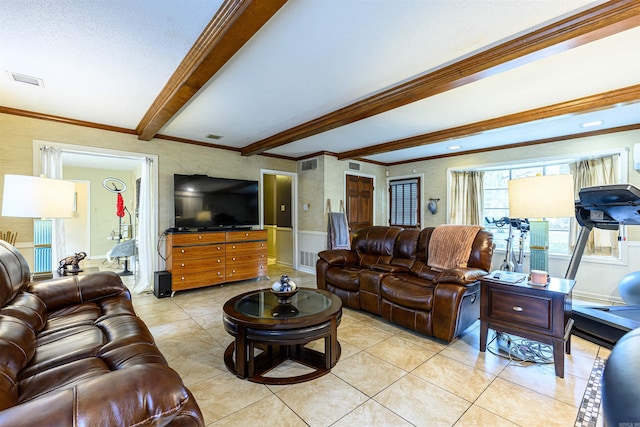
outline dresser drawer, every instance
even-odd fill
[[[267,242],[247,242],[245,243],[228,243],[226,246],[226,253],[227,257],[232,256],[239,256],[243,255],[250,254],[256,255],[260,253],[266,252]]]
[[[226,275],[226,279],[232,281],[247,279],[249,279],[266,276],[268,271],[266,258],[264,261],[253,262],[239,262],[225,268]]]
[[[221,245],[188,246],[180,247],[174,247],[172,250],[173,263],[180,262],[184,260],[203,259],[224,258],[225,254],[225,246],[221,244]]]
[[[241,242],[261,240],[267,241],[267,234],[266,230],[253,230],[251,231],[242,231],[226,232],[226,242]]]
[[[201,273],[188,273],[179,275],[172,271],[172,290],[175,291],[207,286],[225,282],[225,277],[224,270],[219,271],[213,271]]]
[[[537,327],[547,330],[551,330],[552,324],[551,314],[552,300],[546,297],[525,295],[497,289],[490,289],[489,296],[489,311],[488,315],[490,319],[494,319]]]
[[[172,263],[172,274],[177,275],[181,275],[195,273],[200,273],[210,271],[222,271],[224,274],[225,265],[224,258],[213,259],[213,260],[207,259],[185,260]]]
[[[173,242],[173,246],[190,245],[208,244],[215,243],[225,243],[225,232],[213,233],[196,233],[183,233],[175,234],[171,235]]]

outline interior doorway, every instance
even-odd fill
[[[128,171],[131,191],[124,203],[130,216],[135,214],[137,226],[134,236],[133,227],[131,238],[135,238],[135,259],[138,269],[132,283],[126,283],[130,290],[135,293],[147,291],[153,288],[154,273],[160,264],[160,255],[156,250],[158,231],[158,155],[137,153],[37,140],[33,140],[34,173],[40,173],[44,165],[54,163],[63,174],[65,168],[74,164],[85,170],[84,175],[57,175],[70,180],[90,180],[90,197],[88,203],[90,249],[96,244],[105,246],[97,249],[84,250],[88,255],[105,257],[115,244],[115,239],[109,239],[119,216],[115,214],[119,203],[114,194],[104,189],[104,177],[95,175],[97,170],[110,170],[109,175],[116,169]],[[65,247],[66,231],[58,230],[53,234],[52,246],[56,245],[57,251],[65,256],[69,250]],[[101,211],[107,211],[109,220],[106,228],[99,225],[98,231],[94,231],[94,225]],[[96,206],[97,197],[107,197],[108,207]],[[54,263],[61,256],[51,256]],[[138,178],[143,182],[140,187],[136,185]]]
[[[296,255],[297,240],[296,236],[297,224],[297,200],[295,196],[297,189],[297,174],[281,171],[261,170],[261,189],[262,216],[261,223],[268,236],[268,250],[269,262],[297,269],[298,264]]]

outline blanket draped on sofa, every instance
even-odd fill
[[[472,225],[439,225],[434,229],[429,242],[429,249],[428,266],[437,271],[447,270],[453,268],[466,268],[469,257],[472,249],[472,245],[481,227]],[[452,242],[458,242],[458,244],[452,244]]]

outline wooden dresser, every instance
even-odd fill
[[[172,292],[196,288],[235,281],[262,277],[268,275],[267,258],[267,230],[244,230],[242,231],[213,231],[168,233],[166,241],[166,251],[167,255],[166,268],[172,275]]]

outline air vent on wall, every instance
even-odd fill
[[[359,171],[360,169],[360,164],[352,162],[349,162],[348,164],[348,168],[351,170]]]
[[[314,159],[303,160],[299,163],[300,167],[300,171],[303,172],[311,170],[317,169],[318,165],[318,159],[316,158],[312,158]]]

